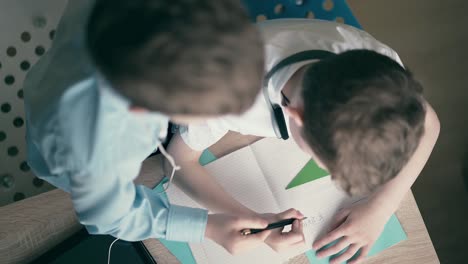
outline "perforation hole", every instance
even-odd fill
[[[26,32],[21,33],[20,37],[23,42],[29,42],[31,39],[31,34],[29,32],[25,31]]]
[[[6,140],[7,136],[5,132],[4,131],[0,131],[0,142],[2,142]]]
[[[13,121],[13,125],[17,128],[22,127],[24,123],[24,122],[23,118],[19,117],[16,117]]]
[[[33,17],[32,23],[34,27],[39,29],[43,28],[47,25],[47,21],[46,17],[42,16],[37,16]]]
[[[327,11],[330,11],[334,8],[334,4],[333,0],[325,0],[322,5],[323,9]]]
[[[7,75],[4,79],[5,84],[10,85],[14,84],[15,80],[14,76],[12,75]]]
[[[10,174],[4,174],[0,176],[0,184],[3,188],[8,189],[12,189],[15,185],[15,181],[14,177]]]
[[[8,148],[7,151],[8,156],[13,157],[18,155],[19,151],[17,147],[16,146],[12,146]]]
[[[266,15],[260,14],[261,15],[257,15],[256,20],[258,22],[264,21],[267,20],[267,16]]]
[[[35,187],[39,187],[38,188],[43,186],[44,184],[44,180],[37,178],[36,176],[33,180],[33,184]]]
[[[20,65],[21,70],[25,71],[29,70],[30,66],[31,66],[29,62],[25,60],[21,62]]]
[[[13,199],[15,202],[18,201],[22,200],[26,198],[25,194],[20,192],[16,192],[13,197]]]
[[[35,54],[38,56],[42,56],[45,52],[45,48],[42,46],[40,45],[36,47],[35,50]]]
[[[6,52],[9,57],[14,57],[17,53],[17,51],[15,47],[11,46],[7,48]]]
[[[53,40],[55,36],[55,30],[51,30],[49,33],[49,36],[50,40]]]
[[[285,8],[283,4],[277,4],[274,9],[274,13],[277,15],[279,15],[285,12]]]
[[[30,168],[26,161],[25,161],[21,162],[21,163],[19,167],[21,171],[26,172],[30,171]]]
[[[11,106],[9,103],[3,103],[0,107],[1,112],[5,113],[9,113],[10,112],[12,107]]]
[[[24,97],[24,93],[22,89],[18,90],[17,94],[18,98],[23,99]]]

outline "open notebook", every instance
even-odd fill
[[[260,213],[276,213],[291,208],[295,208],[301,211],[307,218],[304,222],[304,233],[306,240],[306,247],[285,253],[278,254],[265,245],[253,251],[235,256],[231,255],[220,246],[209,240],[199,244],[191,244],[190,246],[197,263],[218,263],[222,259],[224,263],[282,263],[288,259],[309,250],[313,240],[324,233],[328,227],[336,212],[341,208],[356,202],[360,198],[351,198],[332,184],[330,176],[324,177],[289,189],[285,188],[311,158],[302,152],[292,139],[286,141],[273,138],[265,138],[249,146],[232,153],[205,166],[222,186],[228,192],[241,203]],[[167,192],[170,203],[194,207],[202,207],[173,185]]]

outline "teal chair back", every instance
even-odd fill
[[[250,15],[254,21],[260,21],[268,19],[289,18],[313,18],[341,22],[361,29],[361,26],[354,16],[345,0],[243,0],[248,9]]]

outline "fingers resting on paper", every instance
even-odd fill
[[[330,261],[331,264],[340,263],[347,261],[354,264],[359,263],[365,259],[373,245],[382,232],[386,223],[392,213],[384,210],[370,200],[367,202],[356,204],[351,207],[338,212],[333,221],[327,234],[317,240],[313,244],[313,249],[317,251],[316,256],[320,258],[326,257],[334,255]]]

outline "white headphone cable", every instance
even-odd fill
[[[111,250],[114,243],[118,240],[120,239],[118,238],[116,238],[110,245],[108,251],[108,259],[107,264],[111,264],[110,263]]]
[[[159,149],[164,157],[168,160],[172,167],[172,171],[170,177],[169,176],[169,181],[166,187],[164,187],[162,191],[158,192],[158,195],[167,191],[171,185],[176,171],[180,170],[181,168],[180,166],[176,165],[174,158],[169,154],[167,152],[161,142],[158,146]],[[162,167],[163,173],[165,172],[164,167],[164,160],[162,160],[161,165],[162,163]]]

